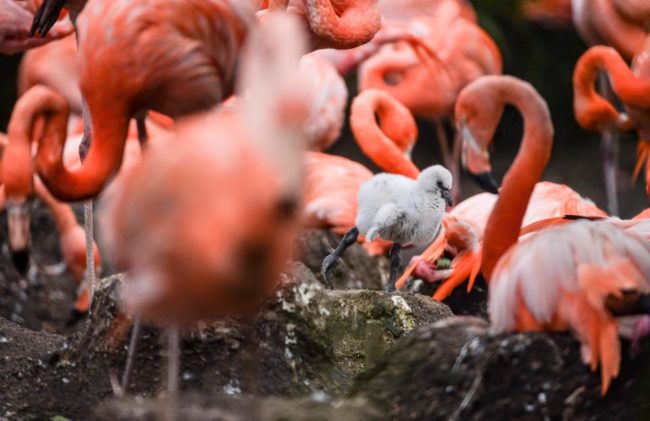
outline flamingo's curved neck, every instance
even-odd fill
[[[97,196],[108,182],[118,171],[122,162],[124,147],[128,133],[129,113],[118,106],[106,104],[95,107],[89,99],[88,103],[91,114],[92,126],[92,142],[86,157],[81,166],[73,168],[66,168],[63,163],[63,154],[65,137],[47,138],[41,142],[36,159],[37,170],[47,188],[56,198],[66,201],[76,201],[89,199]]]
[[[635,75],[615,49],[609,47],[597,46],[589,49],[581,58],[576,66],[574,74],[574,81],[576,92],[576,101],[579,95],[589,100],[604,101],[595,91],[594,84],[599,69],[606,71],[612,83],[613,89],[619,98],[627,105],[642,107],[650,107],[650,79],[642,78]]]
[[[38,86],[31,89],[20,98],[13,111],[9,125],[8,136],[9,140],[3,153],[2,179],[5,185],[5,191],[8,200],[19,202],[23,202],[33,193],[32,139],[38,136],[44,138],[59,138],[65,141],[69,111],[68,105],[63,98],[46,88]]]
[[[376,4],[377,0],[357,0],[353,2],[348,2],[349,7],[339,16],[334,8],[331,0],[305,0],[306,12],[311,29],[321,40],[317,42],[317,48],[335,47],[341,49],[352,48],[369,42],[379,30],[381,26],[381,18]]]
[[[372,90],[368,90],[361,93],[353,102],[350,119],[351,127],[355,138],[362,151],[376,164],[385,171],[403,175],[415,179],[419,174],[419,170],[407,156],[417,137],[417,127],[411,113],[402,105],[384,92]],[[379,115],[380,125],[377,124],[375,114]]]
[[[522,222],[535,184],[539,181],[550,157],[553,139],[553,128],[548,107],[541,97],[530,86],[514,80],[498,80],[490,87],[494,89],[494,95],[501,99],[500,108],[509,103],[516,107],[522,114],[524,121],[524,134],[520,149],[512,165],[504,177],[497,201],[489,218],[484,235],[482,266],[483,275],[489,280],[498,261],[508,248],[517,242]]]

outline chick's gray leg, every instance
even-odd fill
[[[401,264],[401,257],[400,253],[401,249],[401,244],[397,243],[393,243],[389,252],[390,273],[388,282],[385,288],[385,292],[394,292],[396,289],[395,284],[397,279],[397,275]]]
[[[345,251],[348,248],[352,245],[357,241],[359,235],[359,231],[357,227],[354,227],[345,234],[340,242],[336,248],[332,253],[325,257],[322,263],[321,272],[323,278],[328,287],[331,289],[332,287],[327,275],[330,268],[342,255]]]

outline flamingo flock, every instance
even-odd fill
[[[505,74],[499,46],[479,23],[472,5],[466,0],[86,0],[0,1],[0,54],[23,52],[17,95],[6,136],[1,134],[0,206],[7,212],[8,245],[16,270],[25,274],[30,264],[30,212],[33,200],[41,200],[54,217],[64,263],[80,288],[72,310],[81,316],[90,310],[103,257],[126,275],[122,293],[123,310],[135,320],[134,339],[141,320],[167,330],[169,339],[169,415],[176,416],[179,385],[179,332],[192,329],[198,321],[234,316],[252,316],[274,292],[300,235],[306,229],[331,230],[342,238],[322,263],[322,277],[327,286],[330,268],[358,241],[370,254],[386,256],[391,266],[385,293],[392,294],[417,278],[436,286],[432,299],[444,302],[461,284],[469,291],[481,276],[488,283],[488,319],[496,332],[571,331],[580,343],[582,359],[593,371],[600,367],[601,393],[605,395],[621,369],[621,330],[617,317],[638,316],[632,338],[647,336],[650,310],[650,207],[631,219],[619,219],[616,197],[616,133],[635,132],[639,139],[635,176],[643,173],[649,198],[650,194],[650,2],[627,0],[528,1],[522,10],[529,19],[575,27],[589,47],[576,62],[573,78],[574,117],[582,128],[602,133],[608,209],[604,210],[568,185],[543,180],[555,138],[552,116],[543,97],[528,82]],[[513,106],[523,117],[524,130],[519,151],[499,184],[492,175],[495,134],[505,106]],[[416,117],[435,124],[440,156],[421,171],[412,160],[420,136]],[[340,138],[347,122],[359,150],[383,171],[377,174],[358,162],[328,151]],[[98,199],[99,238],[95,242],[91,213],[82,229],[70,203]],[[461,168],[487,191],[459,201]],[[420,253],[403,267],[402,248],[415,247]],[[348,92],[349,78],[356,71],[356,92]],[[449,268],[438,269],[444,257],[451,259]],[[127,369],[120,390],[129,386]]]

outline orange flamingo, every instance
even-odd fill
[[[630,19],[625,15],[618,12],[625,8],[625,4],[629,1],[619,1],[617,6],[615,6],[616,1],[610,0],[572,0],[572,12],[574,25],[582,38],[590,45],[602,44],[612,46],[627,58],[631,58],[639,52],[647,35],[647,29],[641,24]]]
[[[634,304],[643,306],[644,302],[626,303],[637,300],[650,289],[650,241],[607,221],[580,221],[544,230],[518,243],[520,229],[532,192],[550,158],[553,139],[553,129],[548,108],[531,86],[513,77],[490,77],[479,79],[467,87],[459,99],[456,110],[463,134],[469,143],[487,144],[495,129],[504,106],[509,103],[521,110],[526,120],[521,149],[507,173],[485,230],[481,269],[490,286],[489,310],[492,327],[502,331],[574,330],[582,344],[583,358],[594,369],[601,364],[602,394],[606,392],[611,380],[619,372],[620,352],[613,310]],[[639,221],[636,228],[650,233],[648,221]]]
[[[528,0],[522,4],[522,10],[524,15],[527,19],[545,24],[554,27],[570,27],[572,23],[572,0]]]
[[[639,136],[637,165],[634,172],[636,177],[645,163],[646,190],[650,196],[650,38],[648,38],[645,49],[635,58],[631,70],[617,51],[610,47],[598,46],[590,48],[577,62],[573,77],[574,89],[574,109],[578,122],[583,128],[600,131],[615,129],[627,130],[634,128]],[[612,104],[596,93],[593,84],[599,70],[606,71],[611,81],[613,91],[624,104],[626,111],[626,115],[620,114]]]
[[[401,288],[411,274],[431,282],[447,278],[434,294],[434,299],[443,300],[459,285],[466,279],[470,279],[467,286],[470,291],[481,266],[482,242],[487,221],[499,196],[491,193],[482,193],[471,197],[460,203],[447,215],[443,218],[443,232],[433,244],[419,256],[413,259],[396,285]],[[549,182],[539,182],[535,186],[523,220],[524,226],[552,218],[560,218],[566,215],[596,217],[607,217],[606,213],[589,200],[582,197],[568,186]],[[487,133],[477,141],[468,133],[462,118],[466,113],[471,112],[471,103],[476,102],[480,105],[483,98],[466,94],[462,91],[456,106],[456,114],[461,116],[457,121],[465,140],[463,144],[463,161],[467,170],[481,180],[492,180],[489,150],[492,139],[492,120],[474,123],[473,131],[480,131]],[[446,249],[456,255],[452,262],[452,271],[434,271],[436,261]],[[485,82],[486,86],[482,90],[497,96],[502,95],[508,85],[503,86],[494,82],[496,78],[488,78]],[[522,108],[525,124],[541,117],[531,114],[525,114]],[[545,101],[536,93],[535,101],[542,105]],[[518,86],[513,82],[510,89],[515,90]],[[496,119],[500,118],[500,114],[495,113]]]
[[[13,54],[25,51],[32,48],[39,47],[57,39],[67,36],[73,32],[73,26],[68,22],[59,22],[50,33],[39,38],[33,38],[29,36],[31,22],[34,16],[33,11],[28,3],[26,7],[22,7],[20,3],[13,0],[0,0],[0,54]]]
[[[361,63],[376,53],[384,44],[397,42],[407,34],[418,36],[421,31],[417,30],[417,25],[412,25],[414,19],[420,17],[434,17],[448,9],[456,10],[458,16],[473,22],[477,21],[476,13],[470,4],[464,0],[382,0],[377,4],[381,15],[381,28],[371,41],[355,48],[343,50],[331,49],[320,50],[316,53],[331,62],[341,74],[346,74],[357,68]]]
[[[302,131],[307,108],[297,68],[305,43],[298,21],[284,15],[268,15],[266,24],[251,32],[247,49],[243,57],[241,87],[247,89],[250,96],[243,98],[239,107],[228,107],[211,114],[202,114],[181,119],[172,138],[182,138],[151,149],[123,186],[120,196],[106,208],[108,249],[128,274],[124,297],[127,309],[148,320],[170,327],[170,365],[168,386],[174,399],[178,389],[178,326],[187,326],[197,320],[232,315],[251,314],[274,289],[281,271],[290,257],[298,229],[303,147],[306,140]],[[215,137],[232,141],[215,142]],[[219,195],[212,194],[217,188]]]
[[[29,262],[30,225],[29,217],[21,213],[29,204],[33,193],[51,210],[60,238],[60,243],[63,259],[74,280],[79,284],[83,279],[83,273],[86,267],[85,240],[83,230],[77,222],[73,210],[69,205],[61,203],[54,199],[34,173],[31,163],[31,140],[44,136],[51,135],[50,130],[49,114],[52,104],[49,99],[56,94],[42,87],[36,87],[20,98],[15,107],[10,121],[8,141],[2,143],[3,153],[2,180],[4,185],[2,207],[7,209],[8,217],[9,246],[12,255],[12,259],[21,273],[25,272]],[[81,288],[74,310],[81,314],[87,310],[88,302],[87,290]],[[93,255],[96,271],[100,271],[100,257],[96,246],[93,242]],[[68,162],[79,163],[79,156],[72,149],[66,156]]]
[[[468,83],[481,76],[488,74],[500,74],[502,70],[502,62],[500,53],[496,45],[489,35],[474,22],[464,18],[463,9],[455,2],[445,2],[435,17],[420,17],[412,19],[408,26],[421,31],[417,34],[436,55],[437,60],[428,60],[426,65],[422,65],[422,59],[400,43],[386,45],[375,55],[362,63],[359,72],[359,90],[371,88],[380,89],[390,93],[416,115],[435,120],[444,163],[451,170],[455,180],[458,176],[458,166],[460,146],[456,141],[450,151],[443,121],[452,116],[454,103],[460,90]],[[458,182],[453,196],[458,196]],[[424,91],[421,86],[428,86]]]
[[[377,5],[377,0],[272,0],[264,1],[258,8],[262,16],[270,10],[284,9],[297,16],[302,20],[310,35],[310,50],[326,48],[347,49],[356,47],[371,41],[381,26],[381,20]]]
[[[237,53],[246,33],[247,21],[242,10],[233,8],[226,2],[193,0],[181,2],[162,0],[149,1],[141,0],[117,4],[108,0],[92,0],[77,22],[80,48],[80,79],[82,91],[92,118],[93,141],[84,164],[71,171],[65,168],[57,154],[64,139],[52,139],[40,146],[37,167],[43,181],[55,197],[70,201],[95,197],[120,167],[129,119],[143,110],[153,109],[174,117],[210,107],[231,94]],[[145,24],[151,19],[164,20],[166,25],[151,26]],[[139,75],[136,77],[115,77],[115,73]],[[214,23],[204,28],[200,26],[201,19]],[[202,49],[187,49],[186,45],[203,45]],[[152,43],[151,39],[166,39],[167,43]],[[112,42],[106,42],[107,37],[112,37]]]
[[[611,0],[616,11],[628,20],[639,24],[646,29],[646,33],[650,28],[650,4],[643,0]]]
[[[406,108],[388,94],[375,90],[368,90],[359,94],[352,103],[350,121],[355,139],[364,153],[386,172],[398,174],[417,179],[419,172],[410,159],[410,153],[417,138],[417,127],[412,115]],[[342,157],[316,152],[309,152],[306,157],[307,177],[306,181],[304,214],[306,226],[314,228],[330,228],[338,234],[344,234],[354,227],[358,206],[359,188],[373,176],[371,171],[357,162]],[[389,243],[378,239],[363,246],[372,254],[382,254]],[[380,117],[377,124],[376,113]]]

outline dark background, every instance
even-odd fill
[[[530,81],[549,103],[556,132],[553,158],[545,174],[545,180],[568,184],[583,195],[589,197],[605,210],[606,205],[598,134],[584,131],[576,124],[572,109],[572,75],[574,64],[586,47],[573,29],[553,30],[525,21],[519,13],[519,1],[510,0],[474,0],[473,4],[479,15],[481,24],[492,36],[502,51],[505,73]],[[644,191],[642,178],[632,185],[631,174],[636,155],[635,149],[636,137],[628,135],[621,138],[620,151],[619,203],[622,217],[631,217],[649,205]],[[499,180],[517,152],[522,133],[521,117],[512,109],[506,109],[501,125],[496,134],[495,149],[492,155],[495,174]],[[20,56],[0,56],[0,130],[4,131],[16,98],[15,82]],[[440,156],[438,150],[433,127],[429,122],[420,121],[420,137],[413,155],[415,163],[421,168],[438,161]],[[359,152],[347,126],[342,137],[331,151],[352,157],[370,166],[370,162]],[[461,181],[463,190],[462,198],[478,191],[464,175]],[[355,94],[356,81],[354,76],[347,79],[351,97]]]

